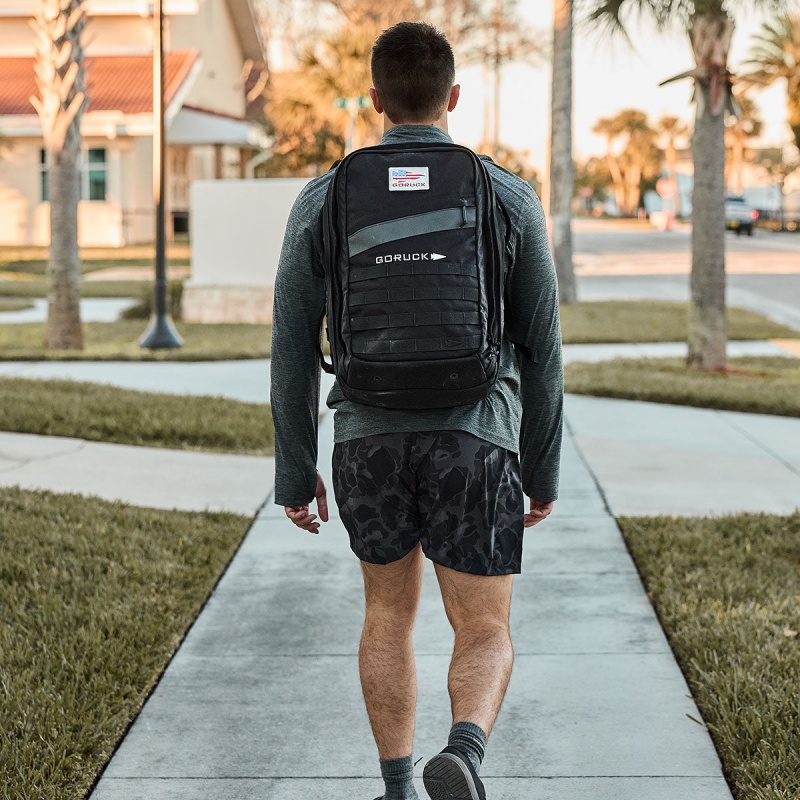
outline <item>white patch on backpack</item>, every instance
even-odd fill
[[[389,167],[389,191],[406,191],[427,190],[430,188],[429,181],[429,167]]]

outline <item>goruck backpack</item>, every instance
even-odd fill
[[[396,409],[432,409],[471,404],[487,397],[496,379],[502,335],[504,274],[502,220],[485,163],[469,149],[449,143],[369,147],[351,153],[336,166],[322,210],[323,259],[327,292],[327,331],[333,366],[323,362],[324,369],[336,375],[343,394],[353,402]]]

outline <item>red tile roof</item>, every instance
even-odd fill
[[[127,114],[143,113],[152,111],[153,85],[152,57],[148,55],[124,55],[120,56],[86,56],[88,92],[90,99],[88,111],[120,111]],[[34,57],[8,57],[0,59],[0,115],[27,115],[36,113],[29,100],[30,95],[38,93],[34,77]],[[196,49],[165,53],[165,104],[169,103],[186,78],[199,55]]]

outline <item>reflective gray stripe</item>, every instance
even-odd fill
[[[428,233],[472,227],[476,226],[476,207],[461,206],[434,211],[410,216],[368,226],[355,232],[347,238],[350,258],[374,247],[401,239]]]

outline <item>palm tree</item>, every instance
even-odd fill
[[[573,132],[572,127],[573,92],[572,62],[573,14],[572,0],[554,0],[553,25],[553,67],[552,71],[548,179],[548,210],[551,222],[553,252],[559,287],[559,297],[562,303],[573,303],[577,301],[577,293],[573,261],[572,215],[571,206],[574,192]]]
[[[660,164],[660,155],[655,145],[656,131],[649,126],[646,113],[637,109],[626,109],[619,112],[614,117],[600,119],[593,128],[594,132],[605,135],[607,142],[606,160],[612,177],[617,205],[623,216],[633,217],[637,214],[641,199],[643,181],[650,180],[658,176]]]
[[[85,23],[83,0],[41,0],[35,15],[36,49],[35,78],[40,95],[29,98],[40,117],[47,159],[50,214],[50,241],[48,271],[48,314],[45,339],[47,349],[78,350],[84,348],[80,316],[80,263],[78,245],[78,205],[80,197],[80,121],[87,99],[84,89],[85,79],[81,38]]]
[[[340,30],[314,45],[307,46],[298,57],[298,68],[291,73],[273,74],[270,79],[265,110],[275,132],[275,155],[266,166],[270,174],[301,174],[310,167],[318,171],[321,166],[342,157],[351,122],[348,111],[334,106],[337,98],[352,98],[362,96],[370,85],[369,55],[378,31],[371,27],[343,26]],[[381,120],[369,106],[356,112],[353,129],[353,146],[358,147],[379,141]]]
[[[755,42],[750,52],[750,57],[744,66],[753,67],[752,71],[742,77],[743,82],[765,87],[782,80],[787,81],[787,101],[789,120],[796,146],[800,149],[800,16],[786,14],[778,18],[774,23],[765,23],[758,34],[754,36]]]
[[[690,77],[694,82],[695,123],[692,139],[694,167],[691,294],[687,363],[690,368],[720,370],[726,367],[725,262],[725,230],[724,211],[725,189],[725,114],[736,111],[732,91],[732,76],[728,66],[729,51],[735,23],[729,8],[735,0],[666,0],[656,3],[649,0],[600,0],[591,13],[591,19],[606,24],[611,31],[625,32],[623,14],[638,11],[652,16],[659,28],[677,20],[686,29],[695,61],[695,67],[663,83]]]
[[[679,193],[677,176],[678,150],[677,141],[686,137],[689,133],[689,128],[680,118],[669,115],[664,115],[658,120],[656,128],[658,133],[665,141],[664,150],[667,167],[668,175],[674,186],[673,205],[673,210],[676,217],[680,216],[681,210],[680,191]]]

